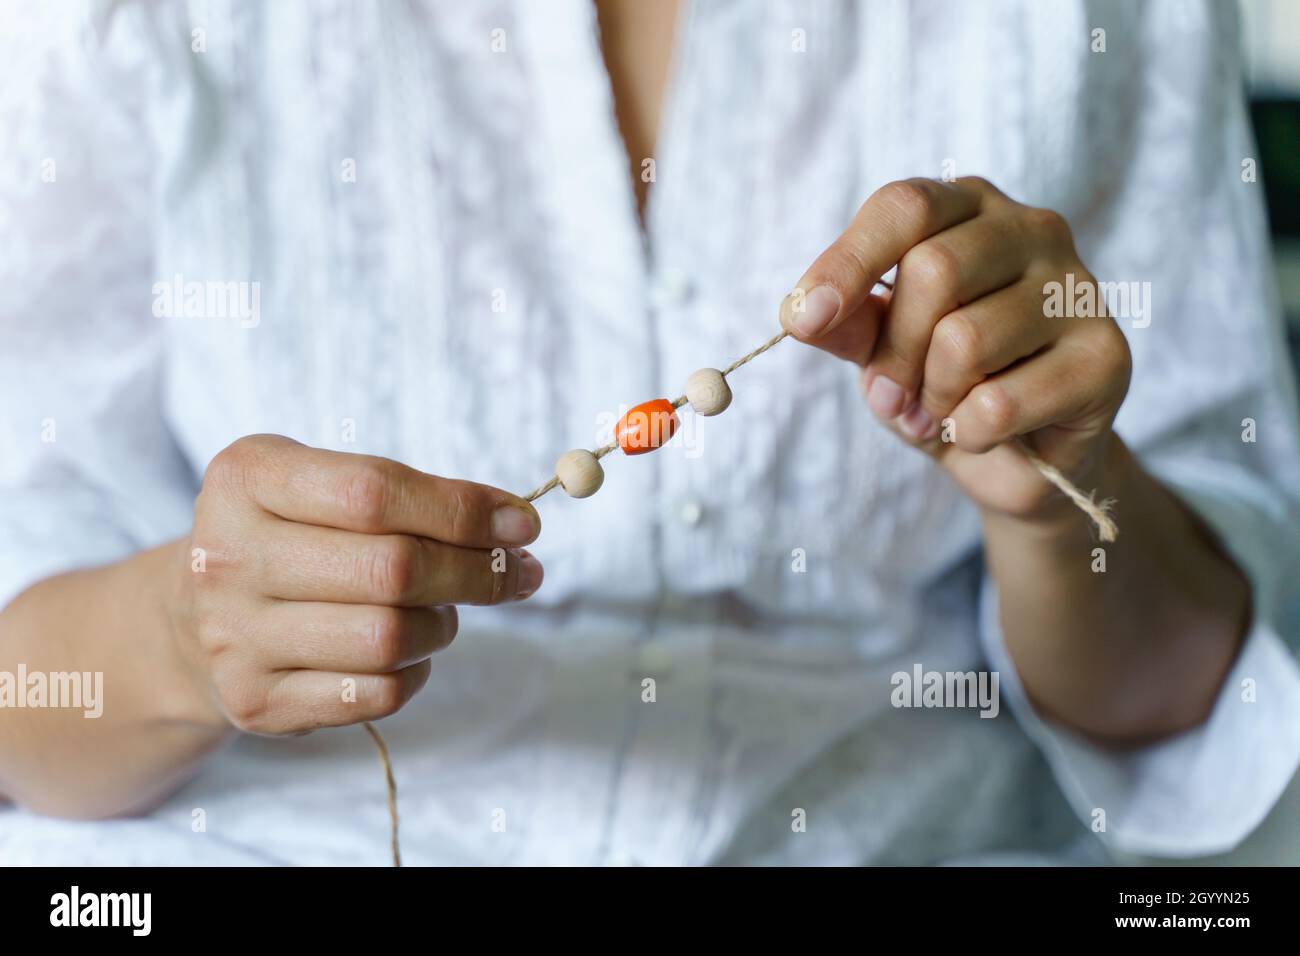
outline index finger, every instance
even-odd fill
[[[916,178],[888,183],[867,199],[843,234],[817,258],[798,283],[796,290],[782,302],[780,323],[799,338],[808,339],[820,336],[857,310],[884,274],[901,260],[909,249],[935,234],[976,216],[985,194],[969,181],[953,182]]]
[[[286,520],[368,534],[410,534],[468,548],[490,548],[499,545],[523,545],[535,540],[540,530],[540,518],[532,505],[515,495],[487,485],[428,474],[389,459],[313,448],[279,436],[257,436],[239,441],[218,456],[230,458],[219,466],[236,469],[245,487],[260,507]]]

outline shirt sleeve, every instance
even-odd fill
[[[1003,643],[993,582],[985,581],[981,614],[984,645],[1016,716],[1045,754],[1064,792],[1085,822],[1106,821],[1100,837],[1117,850],[1150,856],[1189,857],[1229,851],[1259,826],[1300,766],[1300,673],[1293,644],[1300,565],[1300,465],[1295,392],[1273,280],[1256,153],[1248,124],[1240,75],[1235,4],[1154,2],[1143,6],[1141,28],[1131,42],[1139,42],[1136,129],[1120,143],[1101,134],[1079,140],[1108,153],[1096,166],[1123,170],[1108,197],[1095,203],[1076,235],[1081,255],[1103,282],[1150,282],[1148,314],[1117,316],[1135,355],[1133,385],[1115,426],[1146,466],[1199,515],[1250,579],[1254,614],[1243,646],[1206,724],[1138,752],[1115,754],[1044,720],[1029,704]]]
[[[0,56],[5,64],[0,85],[0,297],[0,529],[0,608],[33,582],[60,571],[112,561],[183,531],[188,526],[196,481],[171,437],[162,411],[163,328],[152,312],[152,255],[153,163],[144,115],[153,61],[143,44],[147,34],[133,12],[106,4],[21,4],[4,1]]]

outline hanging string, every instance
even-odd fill
[[[388,748],[384,739],[373,723],[366,721],[363,726],[376,745],[385,777],[390,821],[392,865],[397,868],[402,867],[399,837],[399,819],[396,782]]]

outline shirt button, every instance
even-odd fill
[[[651,641],[640,646],[637,661],[638,670],[641,677],[663,678],[669,674],[672,668],[673,660],[671,652],[661,642]]]
[[[692,285],[690,279],[684,272],[674,269],[664,269],[657,274],[652,281],[651,290],[651,301],[656,308],[664,309],[682,305],[690,300],[692,293]]]
[[[704,507],[701,502],[694,498],[688,498],[679,503],[677,514],[679,521],[687,527],[694,527],[700,524],[704,516]]]

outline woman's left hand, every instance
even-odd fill
[[[1132,362],[1125,337],[1111,317],[1048,317],[1046,284],[1072,278],[1075,289],[1096,281],[1078,257],[1067,222],[1057,213],[1016,203],[983,179],[967,178],[949,182],[915,178],[886,184],[863,205],[847,230],[812,264],[781,308],[781,323],[799,339],[859,365],[868,406],[902,438],[934,455],[981,508],[1029,519],[1056,509],[1063,500],[1016,449],[1000,446],[1016,436],[1025,436],[1043,457],[1088,488],[1099,478],[1112,433],[1111,424],[1128,388]],[[897,263],[893,292],[874,292],[882,276]]]

